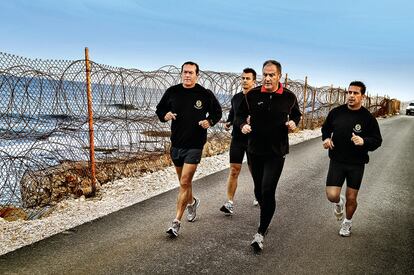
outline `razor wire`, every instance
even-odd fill
[[[49,60],[31,59],[0,52],[0,206],[14,205],[18,206],[33,207],[58,201],[84,184],[84,177],[89,176],[89,136],[86,85],[85,60]],[[165,165],[168,153],[170,128],[168,123],[161,123],[155,113],[156,106],[167,88],[180,82],[180,68],[170,65],[154,71],[143,71],[135,69],[125,69],[91,62],[91,84],[93,109],[94,145],[98,179],[101,183],[123,177],[136,175],[144,171]],[[299,80],[282,79],[297,97],[299,106],[304,112],[303,117],[305,128],[311,128],[321,123],[331,109],[345,102],[345,90],[328,87],[314,88]],[[223,119],[214,127],[208,130],[208,139],[215,139],[219,143],[229,143],[230,135],[223,127],[231,106],[231,97],[241,90],[240,74],[208,71],[200,71],[199,84],[213,91],[223,109]],[[365,100],[365,106],[373,113],[380,115],[387,106],[387,98],[376,97]]]

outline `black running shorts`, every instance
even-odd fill
[[[183,163],[192,164],[199,164],[201,160],[202,153],[202,149],[194,149],[180,148],[172,147],[170,151],[170,155],[173,162],[176,167],[181,167],[185,164]]]
[[[328,173],[326,182],[326,186],[335,186],[342,187],[346,178],[347,187],[354,189],[359,190],[362,180],[364,172],[365,164],[351,164],[338,162],[331,159],[330,161]]]
[[[249,164],[249,159],[247,153],[247,142],[237,141],[239,140],[232,139],[231,141],[229,153],[230,157],[230,163],[242,164],[245,153],[246,153],[247,157],[247,161]]]

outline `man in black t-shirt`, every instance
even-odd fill
[[[342,223],[340,228],[339,235],[346,237],[351,235],[352,219],[357,207],[357,196],[362,181],[365,165],[369,160],[368,151],[374,151],[381,145],[382,139],[377,120],[372,115],[362,104],[365,94],[366,88],[363,82],[358,81],[354,81],[350,83],[347,94],[347,104],[337,107],[330,111],[322,127],[322,133],[323,147],[329,150],[330,163],[326,183],[326,193],[328,200],[334,204],[334,213],[338,221],[343,219],[345,209],[345,218]],[[341,191],[345,178],[347,183],[345,197],[341,195]]]
[[[179,192],[177,200],[176,212],[176,216],[172,223],[171,227],[168,228],[167,233],[174,237],[178,235],[184,211],[187,209],[187,220],[192,223],[196,218],[196,211],[201,200],[193,196],[192,189],[192,180],[198,164],[201,160],[202,150],[207,138],[207,129],[213,126],[221,119],[222,113],[221,106],[212,92],[197,83],[199,72],[199,67],[195,62],[188,61],[183,64],[181,68],[181,73],[182,83],[171,87],[167,89],[156,108],[156,114],[163,123],[171,120],[171,148],[170,155],[175,167],[180,184]]]

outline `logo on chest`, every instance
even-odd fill
[[[201,100],[197,100],[194,106],[194,108],[199,109],[199,110],[203,108],[203,104]]]
[[[356,124],[353,129],[354,132],[357,133],[361,133],[362,129],[362,126],[360,124]]]

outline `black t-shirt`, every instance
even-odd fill
[[[176,120],[172,120],[171,127],[171,141],[173,147],[193,149],[202,149],[206,141],[207,135],[207,130],[202,128],[198,123],[202,120],[208,119],[211,127],[221,119],[222,113],[221,106],[212,92],[198,84],[191,88],[184,88],[182,84],[178,84],[167,89],[156,108],[156,113],[160,120],[165,123],[164,116],[170,111],[177,114]]]
[[[381,145],[382,139],[378,123],[371,113],[366,108],[362,107],[357,110],[352,110],[345,104],[332,109],[329,113],[322,127],[322,139],[331,138],[334,145],[333,149],[329,151],[329,157],[335,161],[354,164],[361,164],[368,163],[369,161],[368,151],[373,151]],[[353,133],[363,138],[364,142],[364,145],[358,146],[353,143],[351,139]]]

